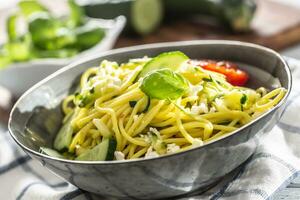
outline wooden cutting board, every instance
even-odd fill
[[[284,0],[280,1],[270,0],[257,0],[257,11],[251,25],[252,29],[251,33],[241,34],[235,34],[227,30],[223,27],[205,23],[198,19],[184,19],[170,22],[161,26],[158,31],[148,36],[143,37],[121,36],[114,47],[122,47],[141,44],[172,41],[192,40],[203,39],[224,39],[245,41],[260,44],[277,50],[281,50],[294,44],[300,42],[300,7],[294,7],[288,4],[284,4]]]

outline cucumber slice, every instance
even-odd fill
[[[131,22],[136,32],[143,35],[148,34],[156,30],[160,23],[163,17],[162,15],[163,11],[160,1],[161,0],[136,0],[133,4],[131,10],[132,13]]]
[[[61,151],[68,148],[71,143],[72,139],[73,129],[71,125],[71,122],[73,118],[77,115],[78,111],[78,108],[74,113],[69,116],[66,122],[61,128],[58,133],[54,141],[54,148],[59,151]]]
[[[149,61],[145,64],[143,68],[138,77],[139,78],[143,77],[148,73],[154,70],[160,69],[163,68],[168,68],[175,71],[185,62],[190,58],[183,53],[179,51],[174,51],[172,52],[167,52],[160,54]]]
[[[85,1],[78,2],[84,7],[86,14],[90,17],[109,19],[115,18],[121,15],[125,16],[127,20],[126,28],[125,30],[130,33],[130,32],[134,32],[142,35],[147,34],[154,31],[159,25],[163,18],[163,12],[164,12],[161,0],[110,0],[108,1],[95,1],[91,3],[90,2],[86,3]]]
[[[48,148],[44,147],[40,147],[40,148],[39,152],[49,156],[59,158],[64,158],[64,156],[60,154],[60,153],[55,150]]]
[[[114,153],[116,149],[116,140],[111,138],[104,138],[100,144],[91,149],[86,151],[77,157],[76,160],[92,161],[96,161],[113,160],[114,156]]]

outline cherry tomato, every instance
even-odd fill
[[[191,60],[190,63],[194,65],[202,67],[204,69],[211,71],[217,72],[222,74],[225,75],[228,82],[235,86],[241,86],[245,85],[249,78],[249,75],[244,71],[240,69],[237,68],[239,67],[235,64],[227,61],[222,61],[218,62],[211,60]]]

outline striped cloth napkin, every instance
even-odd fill
[[[300,174],[300,136],[300,124],[299,126],[300,117],[299,113],[300,107],[300,62],[292,59],[288,59],[293,75],[293,89],[282,117],[279,123],[275,126],[271,132],[258,140],[259,146],[255,154],[250,158],[240,167],[229,174],[219,183],[213,188],[203,194],[197,194],[182,198],[179,200],[200,200],[204,199],[223,200],[239,200],[260,200],[271,199],[277,191],[286,186],[296,177]],[[14,143],[7,132],[4,129],[0,134],[0,183],[1,187],[0,194],[1,199],[34,200],[38,199],[49,200],[59,199],[62,200],[72,199],[76,200],[105,199],[81,190],[57,177],[30,158]]]

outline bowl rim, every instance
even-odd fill
[[[166,158],[184,154],[204,148],[206,148],[213,144],[220,142],[220,141],[229,139],[242,130],[252,125],[258,121],[265,117],[286,103],[288,97],[291,91],[292,85],[292,80],[291,71],[287,63],[280,54],[273,50],[269,48],[259,45],[251,43],[238,41],[224,40],[189,40],[191,41],[167,42],[140,45],[120,48],[107,51],[100,53],[100,54],[88,56],[85,58],[80,59],[60,69],[54,73],[37,83],[25,92],[17,101],[14,105],[10,113],[8,124],[8,129],[11,136],[14,140],[25,152],[35,156],[51,160],[53,161],[66,163],[71,164],[104,165],[130,164],[134,164],[138,162],[146,162],[156,160],[164,159]],[[158,157],[150,158],[140,158],[128,160],[99,161],[84,161],[70,160],[59,158],[54,157],[46,155],[27,147],[18,140],[13,131],[12,128],[13,121],[12,116],[17,107],[24,98],[37,88],[58,75],[70,69],[80,65],[91,60],[110,55],[132,51],[147,49],[170,47],[193,46],[202,45],[206,45],[204,44],[211,45],[222,45],[243,46],[256,49],[262,50],[268,52],[272,54],[280,60],[284,65],[284,69],[287,74],[288,81],[287,91],[285,95],[277,105],[260,116],[247,124],[241,127],[234,131],[220,137],[214,140],[210,141],[203,145],[181,152],[164,155]]]

